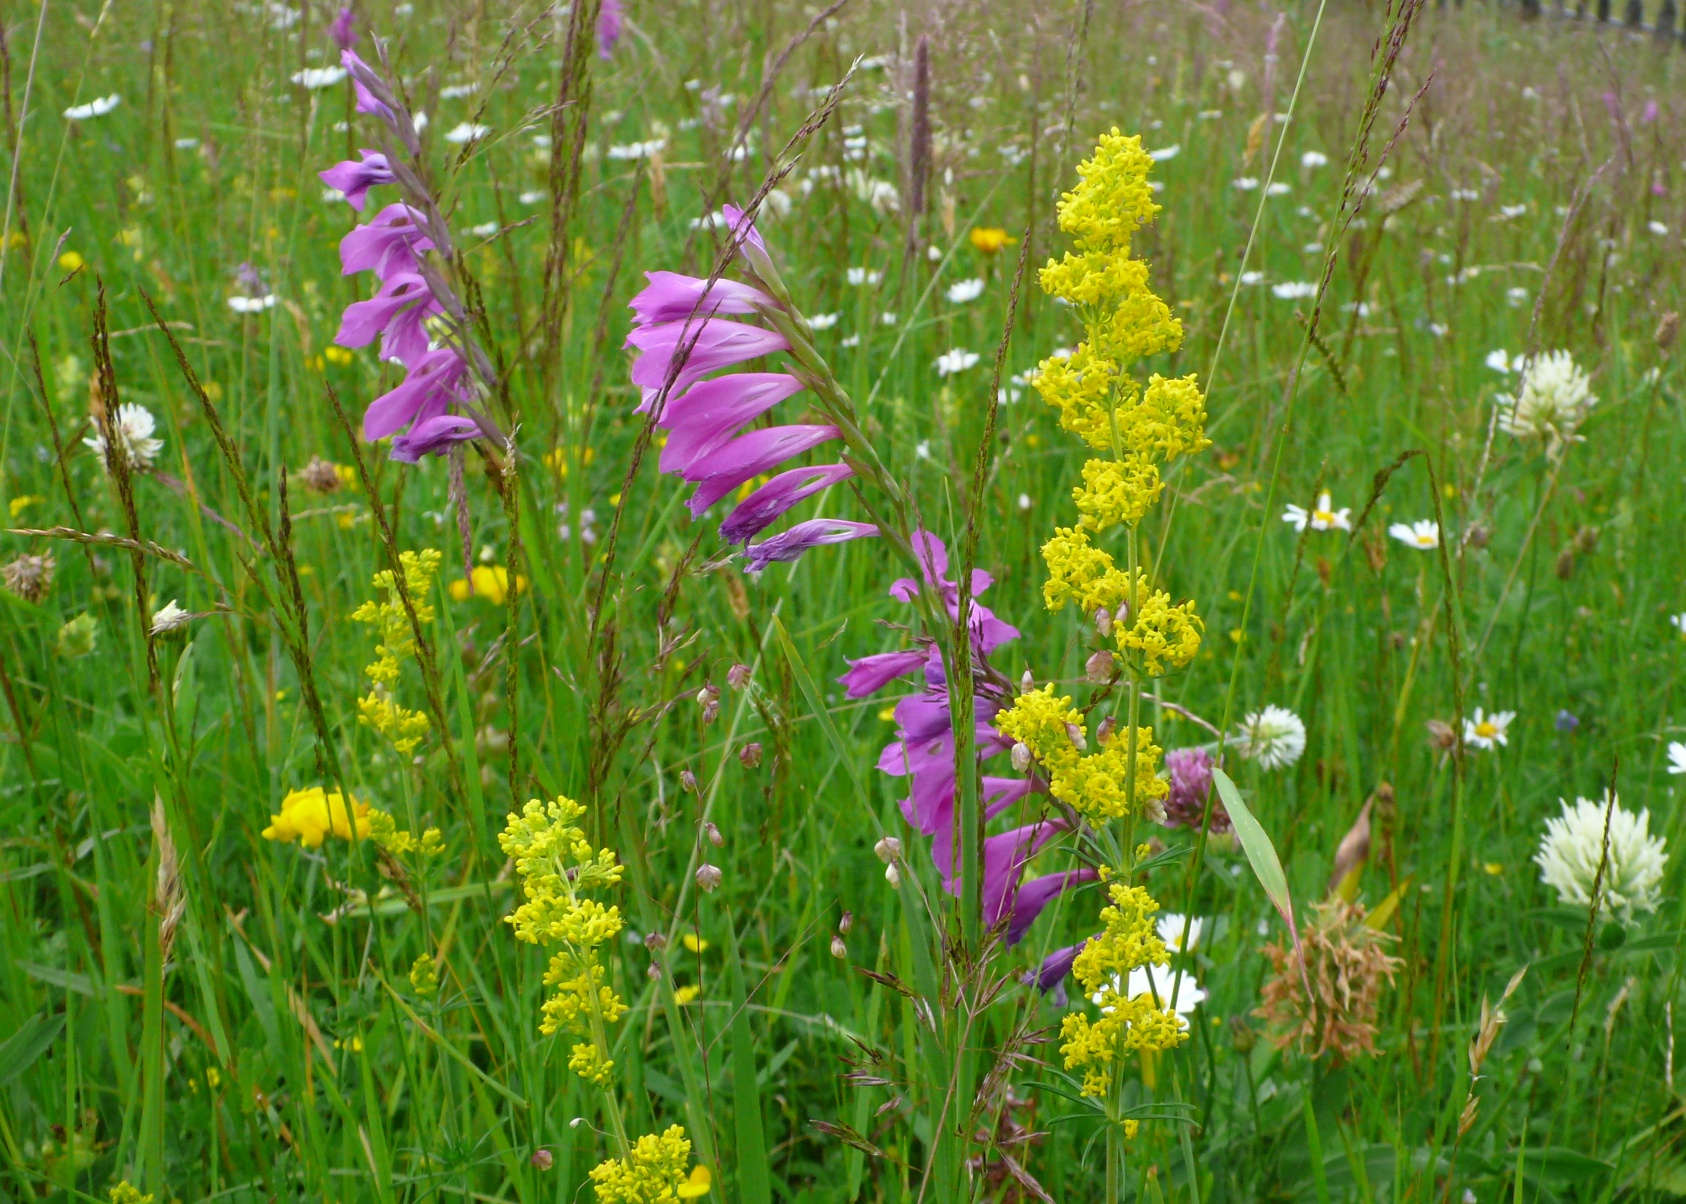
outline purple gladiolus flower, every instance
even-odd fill
[[[879,528],[872,524],[820,518],[797,524],[776,536],[748,547],[746,572],[761,572],[769,563],[794,561],[811,548],[879,535]]]
[[[344,312],[341,326],[333,341],[342,347],[363,347],[378,334],[382,335],[381,359],[396,360],[413,367],[429,350],[429,339],[423,324],[427,317],[444,312],[419,274],[406,273],[390,277],[371,300],[351,304]]]
[[[927,657],[926,651],[918,649],[906,651],[876,654],[850,661],[849,671],[837,679],[845,688],[846,697],[853,699],[865,698],[888,685],[892,681],[924,667]]]
[[[342,193],[353,209],[361,213],[365,207],[367,190],[373,186],[395,183],[395,177],[384,154],[366,149],[359,149],[360,162],[347,160],[319,173],[319,178],[326,184]]]
[[[355,111],[377,116],[396,132],[396,118],[391,108],[375,96],[369,84],[380,84],[379,76],[351,48],[347,47],[341,51],[341,62],[350,74],[356,98]]]
[[[384,208],[367,223],[354,228],[340,242],[342,274],[349,275],[372,269],[383,282],[399,274],[414,273],[418,270],[417,256],[434,248],[434,244],[425,234],[420,223],[423,216],[405,204],[395,203]]]
[[[1068,888],[1098,879],[1098,871],[1087,866],[1073,870],[1043,875],[1026,882],[1019,886],[1008,910],[1010,917],[1005,939],[1008,946],[1017,945],[1048,903]],[[992,922],[999,922],[1001,914],[993,916]]]
[[[604,61],[610,60],[614,49],[622,33],[624,18],[624,0],[602,0],[596,24],[596,38],[599,57]]]
[[[330,27],[330,36],[342,51],[349,51],[359,38],[356,31],[354,13],[350,7],[342,7]]]
[[[371,441],[394,435],[406,426],[436,417],[443,413],[452,401],[458,400],[467,365],[455,348],[443,347],[423,354],[399,385],[371,402],[365,414],[363,427],[364,439]]]
[[[1199,828],[1203,823],[1207,797],[1211,786],[1213,761],[1209,752],[1201,747],[1168,750],[1164,758],[1170,781],[1170,791],[1164,803],[1166,813],[1165,826]],[[1229,817],[1221,802],[1213,801],[1210,831],[1219,833],[1227,832],[1231,826]]]
[[[746,315],[777,307],[773,298],[753,286],[724,278],[717,280],[710,288],[706,280],[668,271],[654,271],[645,274],[650,284],[631,301],[635,325],[648,326],[688,319],[694,314],[701,318],[722,314],[729,315]]]
[[[438,454],[448,450],[453,445],[471,441],[485,434],[474,420],[465,416],[450,414],[440,414],[415,422],[409,431],[393,438],[391,458],[396,461],[415,464],[425,454]]]
[[[1075,960],[1092,937],[1055,951],[1047,956],[1037,970],[1027,972],[1020,980],[1027,985],[1034,984],[1044,992],[1055,991],[1052,1002],[1063,1008],[1066,1002],[1063,984],[1070,971]]]

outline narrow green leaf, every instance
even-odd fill
[[[1231,819],[1234,831],[1258,880],[1272,903],[1283,917],[1297,950],[1299,942],[1292,901],[1279,857],[1269,837],[1244,803],[1237,787],[1221,768],[1213,767],[1213,779],[1221,799]]]
[[[10,1083],[22,1074],[49,1049],[65,1026],[63,1014],[51,1015],[41,1013],[32,1017],[0,1046],[0,1087]]]
[[[737,1147],[738,1198],[745,1204],[771,1204],[772,1192],[754,1050],[754,1036],[750,1026],[750,1013],[747,1007],[743,966],[734,924],[728,915],[724,927],[727,941],[725,953],[732,1010],[731,1027],[733,1075],[734,1119]]]

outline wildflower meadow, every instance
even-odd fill
[[[1686,373],[1686,31],[1675,1],[1320,0],[980,3],[754,0],[7,0],[0,10],[5,198],[0,247],[0,1201],[470,1202],[1586,1204],[1686,1198],[1686,1065],[1677,1084],[1686,770]]]

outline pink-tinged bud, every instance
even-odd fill
[[[541,1171],[547,1171],[551,1169],[554,1163],[554,1157],[548,1149],[540,1148],[531,1155],[530,1162],[532,1166]]]
[[[757,742],[750,742],[741,747],[737,756],[741,764],[748,769],[758,768],[762,760],[762,745]]]
[[[679,775],[680,785],[683,790],[690,793],[696,793],[699,788],[695,774],[690,769],[683,769]]]
[[[1145,815],[1150,821],[1161,824],[1165,823],[1167,814],[1162,800],[1157,798],[1147,800],[1144,810]]]
[[[660,962],[653,959],[646,971],[647,978],[653,981],[659,981],[662,976],[662,968]]]
[[[1116,719],[1112,716],[1106,716],[1097,727],[1095,735],[1098,744],[1104,747],[1110,740],[1117,726]]]
[[[847,948],[841,935],[834,935],[830,944],[830,951],[833,957],[839,959],[843,959],[847,957]]]
[[[704,704],[702,717],[705,724],[712,724],[718,717],[720,709],[720,704],[718,700],[714,700]]]
[[[894,888],[899,888],[901,882],[901,878],[897,865],[891,864],[886,867],[885,876],[887,882]]]
[[[845,911],[840,918],[838,925],[838,932],[843,935],[847,935],[851,931],[853,923],[853,917],[852,912]]]
[[[1067,723],[1065,727],[1068,738],[1075,749],[1081,752],[1086,750],[1087,742],[1082,727],[1075,723]]]
[[[720,696],[720,689],[709,683],[699,690],[696,696],[696,700],[699,705],[706,708],[710,703],[718,703]]]
[[[751,679],[751,671],[749,666],[741,663],[734,663],[727,672],[727,681],[732,688],[741,690],[747,686]]]
[[[900,858],[903,846],[899,838],[892,836],[885,836],[875,843],[874,850],[877,856],[888,865]]]
[[[1086,662],[1086,674],[1089,681],[1096,684],[1104,684],[1112,679],[1114,667],[1114,653],[1104,649],[1094,653]]]
[[[1035,678],[1029,669],[1026,669],[1020,680],[1020,687],[1021,693],[1026,694],[1031,693],[1035,691]]]
[[[643,942],[646,948],[653,953],[658,953],[666,947],[667,939],[663,933],[657,932],[651,932],[645,936]]]
[[[698,886],[706,893],[712,893],[721,883],[723,879],[722,871],[712,864],[704,863],[697,869],[695,877]]]
[[[1110,636],[1113,628],[1113,620],[1110,611],[1103,607],[1097,610],[1094,616],[1094,621],[1099,634],[1104,637]]]
[[[716,825],[711,821],[706,821],[703,826],[704,835],[715,848],[723,847],[725,842],[723,836]]]

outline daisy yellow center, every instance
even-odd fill
[[[1415,537],[1417,543],[1421,546],[1426,547],[1430,547],[1434,546],[1434,537],[1423,533],[1418,533]]]
[[[1332,523],[1336,520],[1333,512],[1328,510],[1317,509],[1313,511],[1313,517],[1314,521],[1322,523]]]
[[[1498,731],[1496,725],[1489,721],[1484,721],[1477,724],[1475,728],[1476,735],[1482,738],[1490,739],[1497,735]]]

